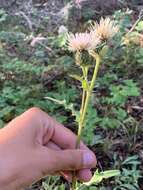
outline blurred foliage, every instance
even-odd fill
[[[122,189],[124,190],[128,189],[132,190],[136,190],[140,189],[139,184],[138,186],[138,181],[141,177],[142,178],[141,172],[138,168],[138,166],[142,163],[139,160],[138,156],[134,155],[136,156],[131,156],[126,159],[122,164],[122,171],[120,175],[120,176],[117,177],[115,181],[117,182],[115,182],[116,184],[116,188],[115,186],[114,190],[118,190]]]

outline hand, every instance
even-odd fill
[[[96,167],[96,159],[94,154],[82,143],[79,150],[74,150],[76,141],[76,137],[71,131],[60,124],[47,114],[38,108],[32,108],[27,111],[21,115],[10,122],[7,126],[0,130],[0,189],[7,190],[14,190],[22,188],[27,186],[45,176],[50,175],[54,175],[58,173],[62,173],[69,180],[71,176],[71,171],[77,170],[77,178],[81,180],[86,181],[90,180],[91,176],[90,168]]]

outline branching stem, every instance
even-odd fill
[[[78,130],[78,134],[76,144],[76,148],[79,148],[82,134],[83,129],[84,125],[85,118],[87,111],[91,95],[92,95],[92,92],[94,87],[98,72],[100,63],[100,56],[96,53],[92,51],[90,51],[89,54],[96,60],[96,64],[94,70],[91,82],[89,88],[87,90],[83,89],[82,99],[82,103],[80,111],[80,116]],[[72,184],[72,190],[75,190],[76,186],[76,178],[74,174]],[[87,76],[86,77],[87,79]]]

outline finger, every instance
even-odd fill
[[[83,169],[79,171],[78,170],[77,177],[80,181],[86,182],[90,181],[90,180],[92,177],[92,171],[91,173],[90,169]]]
[[[70,130],[62,125],[62,124],[59,123],[52,118],[50,118],[51,120],[51,122],[54,127],[54,132],[52,137],[51,138],[52,141],[63,149],[75,149],[76,145],[77,136]],[[87,147],[81,142],[80,147],[78,148],[87,149]]]
[[[18,117],[12,122],[15,127],[15,123],[18,123],[19,129],[20,130],[24,129],[23,130],[28,136],[28,133],[30,137],[32,132],[33,136],[34,136],[36,132],[39,136],[39,138],[40,138],[42,134],[43,145],[47,144],[50,139],[52,141],[63,149],[71,148],[69,149],[75,148],[76,140],[76,135],[55,120],[46,113],[40,109],[35,107],[28,110]],[[82,146],[86,147],[86,146],[82,144]],[[26,131],[25,129],[26,127]],[[29,132],[30,130],[30,134]]]
[[[55,148],[59,147],[59,145],[57,145],[57,141],[60,144],[60,148],[75,148],[76,136],[71,131],[67,129],[62,125],[57,122],[47,114],[38,108],[34,108],[30,109],[20,116],[20,121],[22,121],[20,124],[20,126],[22,126],[24,122],[25,126],[29,126],[28,127],[29,130],[31,126],[34,131],[35,131],[37,125],[41,130],[39,131],[38,129],[39,136],[43,135],[45,145],[49,140],[50,138],[54,139],[56,143],[55,142],[54,148],[57,147]],[[80,147],[81,149],[85,149],[88,150],[88,149],[81,141]],[[24,129],[25,127],[23,126],[22,128]],[[82,170],[78,172],[81,172],[82,174]],[[27,131],[28,133],[28,130],[24,130]],[[43,129],[44,127],[44,131]],[[35,134],[34,132],[33,134]],[[27,125],[26,124],[27,122]],[[45,134],[42,134],[43,133]],[[66,135],[63,135],[64,134]],[[53,145],[52,146],[53,148]]]
[[[71,149],[75,148],[76,140],[76,136],[71,131],[67,129],[63,126],[62,125],[57,123],[56,121],[54,125],[55,127],[54,137],[53,135],[52,138],[54,140],[56,140],[54,141],[60,145],[60,147],[67,148],[71,148]],[[81,170],[77,171],[77,178],[82,181],[86,181],[85,182],[90,180],[92,176],[92,174],[90,170],[90,168],[85,170],[83,169],[79,169]],[[80,149],[89,151],[88,147],[83,144],[85,143],[81,142],[80,145]],[[71,180],[72,176],[72,175],[69,171],[68,173],[66,172],[65,178],[69,181]],[[65,137],[62,136],[62,133],[61,134],[59,133],[62,132],[63,132],[63,134],[67,134],[65,136]],[[65,141],[63,140],[66,136],[66,140]],[[63,175],[65,172],[64,170]],[[61,136],[61,139],[60,137]]]
[[[58,150],[56,151],[61,150],[61,148],[53,142],[51,141],[50,141],[46,144],[46,148],[47,147],[53,150]]]
[[[41,136],[42,135],[44,143],[43,141],[44,146],[46,144],[47,144],[50,139],[54,142],[59,146],[64,149],[70,149],[75,148],[76,140],[76,135],[66,128],[61,124],[56,121],[46,113],[39,109],[34,107],[25,112],[21,115],[15,119],[11,122],[8,125],[11,130],[16,130],[17,132],[26,133],[27,133],[27,136],[31,137],[31,133],[34,137],[36,133],[40,135],[39,139]],[[81,143],[80,148],[88,148],[82,143]],[[17,125],[14,124],[16,123]]]
[[[81,169],[83,170],[79,170],[77,173],[77,179],[80,179],[78,180],[86,182],[88,181],[92,178],[92,174],[90,170],[91,169]],[[62,175],[66,180],[71,181],[72,179],[72,174],[73,176],[72,172],[68,171],[60,171],[59,175]],[[46,146],[51,149],[56,150],[61,150],[59,146],[58,146],[54,143],[51,141],[50,140]]]
[[[52,128],[54,128],[54,132],[52,137],[50,138],[55,141],[55,143],[51,142],[50,142],[48,146],[52,148],[57,150],[61,148],[75,148],[76,140],[76,135],[59,123],[57,122],[52,118],[48,116],[45,116],[45,113],[43,112],[44,113],[44,117],[46,121],[43,122],[46,123],[47,123],[47,119],[48,117],[48,122],[50,123]],[[77,173],[79,179],[85,181],[89,180],[90,179],[92,175],[90,171],[90,169],[85,170],[87,171],[80,169]],[[80,149],[87,150],[89,150],[87,146],[86,147],[82,141],[80,144]],[[69,178],[71,178],[71,174],[69,171],[67,174],[67,171],[65,176],[69,176]],[[63,173],[65,173],[64,171]]]
[[[50,126],[50,122],[48,126],[48,114],[47,116],[47,120],[45,125],[45,121],[43,118],[44,112],[38,108],[35,108],[35,107],[28,110],[22,114],[11,121],[3,130],[7,130],[7,128],[9,128],[8,133],[9,131],[8,135],[13,137],[13,139],[15,139],[14,136],[15,135],[17,140],[18,138],[22,141],[23,140],[24,142],[26,137],[26,142],[24,143],[27,143],[35,141],[35,140],[39,142],[39,144],[43,144],[49,141],[49,140],[53,134],[54,130],[54,128]]]
[[[71,181],[72,179],[72,172],[68,171],[61,171],[58,173],[55,174],[58,175],[56,174],[61,175],[68,181]],[[54,150],[60,151],[61,149],[61,148],[51,141],[50,140],[46,146],[47,147]]]
[[[33,131],[33,135],[35,135],[36,132],[43,136],[44,141],[43,143],[44,145],[48,143],[50,139],[53,142],[63,149],[71,149],[75,148],[77,137],[75,134],[61,124],[51,117],[46,113],[40,109],[34,107],[25,112],[14,120],[12,121],[17,123],[19,119],[19,121],[21,128],[25,129],[26,126],[28,129],[24,131],[30,132],[29,131],[32,127]],[[79,148],[84,149],[88,149],[83,143],[82,141]],[[38,127],[38,131],[37,129]]]
[[[41,120],[43,124],[46,128],[53,128],[53,133],[50,140],[52,141],[63,149],[71,149],[75,148],[76,144],[77,137],[72,131],[68,129],[51,117],[46,113],[41,110],[40,109],[38,114],[41,115]],[[80,148],[84,149],[88,149],[87,148],[81,141]],[[45,135],[46,137],[46,134]],[[47,142],[48,144],[48,141]]]
[[[82,150],[66,150],[56,151],[46,148],[42,148],[39,155],[39,163],[42,170],[43,172],[48,174],[50,171],[50,173],[62,171],[64,170],[69,171],[77,170],[87,168],[91,168],[95,167],[96,163],[96,159],[94,154],[90,151]]]

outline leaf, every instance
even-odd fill
[[[140,21],[136,27],[134,28],[138,31],[143,31],[143,21]]]
[[[83,184],[87,185],[85,186],[90,186],[91,185],[100,183],[103,179],[107,179],[111,177],[114,177],[120,175],[120,171],[118,170],[111,170],[102,172],[98,172],[98,171],[97,169],[93,176],[91,180],[88,182]]]
[[[4,122],[8,122],[13,119],[15,115],[15,111],[14,107],[10,106],[8,106],[4,108],[0,111],[0,120],[1,118]]]
[[[99,53],[99,54],[101,57],[105,57],[109,49],[109,48],[106,44],[101,50]]]
[[[131,164],[136,165],[140,164],[140,161],[138,160],[138,156],[136,155],[132,156],[131,156],[126,159],[122,164],[122,165],[126,165],[129,164],[127,165]]]
[[[77,80],[82,82],[83,78],[83,77],[76,75],[68,75],[71,77]]]
[[[79,112],[75,110],[73,104],[71,103],[72,104],[67,104],[66,100],[64,99],[65,100],[60,100],[50,97],[46,97],[44,98],[52,101],[60,105],[63,105],[65,109],[70,110],[72,114],[72,115],[76,117],[76,121],[78,122],[79,118]]]
[[[7,15],[4,9],[0,9],[0,23],[6,21]]]
[[[119,187],[123,187],[129,190],[137,190],[139,189],[130,184],[124,184]]]
[[[44,190],[48,190],[49,189],[49,185],[44,182],[43,181],[42,186],[44,189]]]
[[[86,80],[82,80],[82,87],[84,90],[88,90],[89,88],[88,84]]]
[[[105,179],[112,177],[114,177],[120,175],[120,171],[118,170],[111,170],[107,171],[101,172],[103,175]]]

